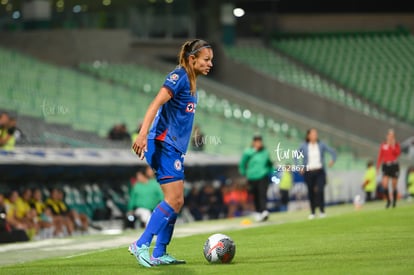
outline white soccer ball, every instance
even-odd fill
[[[214,234],[209,237],[205,242],[203,250],[204,256],[208,262],[213,263],[230,263],[234,256],[236,251],[236,247],[234,241],[228,236],[223,234],[217,233],[219,234]]]

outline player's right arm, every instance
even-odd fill
[[[140,160],[144,158],[144,152],[146,151],[147,143],[147,136],[151,125],[160,107],[164,104],[171,99],[171,93],[168,88],[162,87],[154,99],[149,106],[147,110],[143,120],[141,129],[132,147],[133,151],[139,156]]]

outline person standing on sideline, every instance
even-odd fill
[[[408,189],[408,200],[411,201],[413,200],[414,196],[414,167],[410,167],[409,170],[407,181]]]
[[[292,187],[293,183],[293,177],[292,172],[290,169],[291,166],[287,165],[282,174],[280,181],[279,186],[281,201],[280,211],[286,211],[288,210],[289,196],[289,192]]]
[[[364,176],[364,181],[362,187],[366,194],[365,199],[366,202],[374,200],[375,198],[375,194],[377,186],[376,183],[376,170],[374,166],[374,162],[371,160],[367,162],[367,169]]]
[[[269,215],[267,208],[267,191],[269,183],[269,176],[273,171],[273,164],[270,158],[269,151],[264,146],[262,138],[260,135],[254,135],[251,147],[246,149],[243,153],[239,165],[239,171],[241,175],[246,177],[248,181],[249,189],[254,198],[255,211],[259,213],[258,220],[263,221],[267,220]]]
[[[387,134],[385,142],[381,143],[378,157],[377,162],[377,172],[382,163],[382,185],[384,194],[387,200],[386,208],[390,207],[391,203],[388,186],[389,186],[389,180],[391,179],[393,194],[393,207],[396,207],[397,197],[398,193],[397,189],[397,185],[399,174],[399,169],[398,158],[401,152],[400,145],[396,140],[394,130],[390,129]]]
[[[308,189],[308,198],[309,198],[311,214],[309,215],[309,219],[314,219],[316,207],[319,206],[321,218],[325,217],[325,211],[324,188],[326,184],[325,157],[325,153],[329,153],[331,156],[328,166],[332,167],[336,160],[336,152],[327,145],[318,139],[318,131],[314,128],[307,130],[305,142],[300,146],[299,151],[302,152],[303,156],[300,160],[302,160],[304,179]]]
[[[163,85],[155,98],[149,106],[144,117],[141,129],[132,147],[141,160],[145,157],[148,163],[154,171],[158,182],[161,186],[165,198],[154,210],[144,231],[138,240],[129,246],[129,252],[135,256],[139,264],[148,267],[159,265],[181,264],[186,262],[182,260],[178,260],[167,253],[166,249],[171,240],[177,217],[184,203],[184,157],[190,141],[197,101],[196,80],[199,75],[207,75],[212,67],[213,51],[211,45],[201,39],[196,39],[183,43],[179,55],[179,65],[171,72],[167,76]],[[157,235],[156,243],[151,256],[149,250],[154,235]]]

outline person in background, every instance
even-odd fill
[[[224,203],[227,208],[227,217],[230,218],[241,216],[248,210],[248,192],[246,186],[239,181],[235,180],[228,186],[224,186],[223,191],[223,199]]]
[[[36,229],[37,225],[35,219],[31,216],[30,205],[28,208],[25,203],[16,190],[10,192],[7,200],[5,200],[6,213],[8,222],[12,227],[14,229],[20,230],[24,230],[30,239],[36,235]]]
[[[267,191],[269,183],[269,176],[273,170],[273,164],[270,158],[270,154],[263,144],[263,140],[261,135],[255,135],[253,138],[251,147],[245,150],[242,155],[239,165],[239,173],[247,178],[250,190],[254,198],[255,210],[259,213],[258,218],[259,221],[264,221],[268,219],[269,213],[267,209]]]
[[[199,195],[200,191],[199,188],[193,185],[188,193],[185,197],[185,206],[189,211],[195,221],[199,221],[203,219],[203,216],[201,211],[200,210]]]
[[[29,239],[25,231],[21,228],[15,227],[16,224],[13,225],[9,220],[10,216],[9,217],[8,211],[13,211],[7,206],[6,201],[6,199],[3,193],[0,193],[0,243],[7,243],[23,241],[28,241]]]
[[[27,226],[32,229],[29,234],[30,238],[34,236],[38,233],[39,229],[36,210],[31,207],[30,203],[32,196],[32,190],[29,188],[24,188],[21,193],[20,197],[17,201],[17,212],[20,217],[23,217],[24,222],[29,225]]]
[[[52,188],[50,192],[50,197],[46,199],[45,203],[47,208],[48,206],[52,211],[54,220],[58,221],[59,224],[60,222],[63,226],[63,231],[67,231],[60,233],[63,235],[57,235],[62,237],[65,233],[69,235],[72,235],[75,229],[75,226],[73,222],[70,218],[68,214],[69,210],[66,205],[60,198],[60,190],[57,188]]]
[[[7,212],[5,202],[5,198],[3,193],[0,193],[0,232],[10,232],[12,229],[10,224],[8,223],[7,218]]]
[[[366,202],[371,201],[375,199],[375,194],[377,186],[376,181],[376,171],[373,160],[369,160],[367,163],[367,169],[364,176],[364,181],[362,187],[365,192],[365,200]]]
[[[314,128],[307,130],[305,142],[300,146],[299,150],[304,156],[300,159],[296,159],[296,161],[302,161],[304,178],[306,184],[308,189],[308,195],[311,213],[308,218],[314,220],[316,207],[319,206],[320,213],[320,217],[323,218],[326,216],[325,211],[324,188],[326,184],[325,155],[327,153],[331,154],[331,159],[328,165],[329,167],[333,166],[336,160],[336,152],[327,145],[318,139],[318,131]]]
[[[13,150],[15,145],[15,141],[14,132],[15,128],[13,128],[13,124],[14,124],[13,120],[10,120],[10,116],[5,112],[4,112],[0,114],[0,150],[8,151],[12,151]]]
[[[293,185],[293,176],[291,170],[290,172],[290,167],[289,165],[283,170],[279,185],[280,194],[281,200],[280,211],[286,211],[288,210],[289,196],[289,192]]]
[[[200,190],[198,199],[200,207],[200,211],[203,217],[209,219],[218,219],[223,209],[223,199],[220,190],[216,189],[211,183],[207,183]]]
[[[126,124],[122,123],[121,124],[117,124],[113,126],[113,128],[109,131],[108,135],[108,139],[115,141],[122,141],[129,140],[131,139],[130,135],[127,130]]]
[[[407,198],[411,201],[413,200],[414,196],[414,167],[410,167],[407,180],[408,190],[409,198]]]
[[[58,204],[60,208],[61,206],[62,212],[66,213],[68,217],[69,217],[73,224],[75,224],[77,229],[78,229],[82,232],[87,232],[89,227],[89,219],[86,214],[82,213],[80,213],[74,209],[70,209],[68,205],[65,203],[64,198],[64,193],[62,190],[58,189]]]
[[[14,117],[10,117],[9,123],[9,127],[8,131],[10,135],[13,135],[15,143],[24,142],[27,138],[20,128],[18,127],[17,126],[17,119]]]
[[[53,219],[53,213],[50,207],[46,206],[47,205],[43,202],[42,193],[39,188],[32,189],[32,197],[30,203],[31,208],[35,210],[37,217],[40,237],[43,239],[61,235],[63,231],[63,224],[57,219]]]
[[[57,188],[52,188],[50,193],[50,197],[45,202],[48,207],[52,210],[54,217],[64,224],[67,231],[68,235],[72,235],[75,229],[75,226],[83,232],[87,232],[89,225],[89,221],[86,215],[82,213],[79,213],[75,210],[68,207],[64,201],[64,195],[63,191]]]
[[[151,213],[155,208],[164,198],[161,188],[154,178],[152,177],[153,173],[151,168],[143,170],[139,170],[136,174],[136,181],[132,188],[130,192],[130,198],[128,204],[128,211],[127,216],[133,216],[139,220],[145,228],[151,215]]]
[[[6,112],[0,112],[0,138],[1,138],[4,132],[7,131],[7,128],[9,121],[10,118],[8,113]]]
[[[387,200],[386,208],[389,208],[391,206],[391,202],[389,192],[389,180],[391,179],[392,190],[393,196],[393,207],[396,207],[397,198],[398,194],[397,186],[399,174],[399,168],[398,159],[401,153],[400,144],[396,140],[394,130],[390,129],[387,134],[385,142],[381,143],[377,161],[377,172],[382,164],[382,185],[384,194]]]

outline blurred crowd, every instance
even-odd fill
[[[42,239],[56,237],[70,236],[77,232],[87,232],[89,225],[89,220],[86,215],[68,207],[64,200],[64,194],[62,190],[58,188],[53,188],[49,190],[43,190],[39,188],[23,188],[21,191],[13,190],[6,193],[0,193],[0,230],[1,242],[6,242],[9,240],[24,241],[34,239]],[[20,236],[18,240],[14,240],[16,235]],[[47,198],[44,199],[45,192]]]
[[[242,216],[254,211],[253,199],[249,194],[246,183],[238,179],[236,180],[228,180],[225,184],[221,184],[219,181],[210,182],[191,186],[188,190],[186,195],[184,209],[188,210],[192,218],[197,221],[202,220],[237,217]]]

